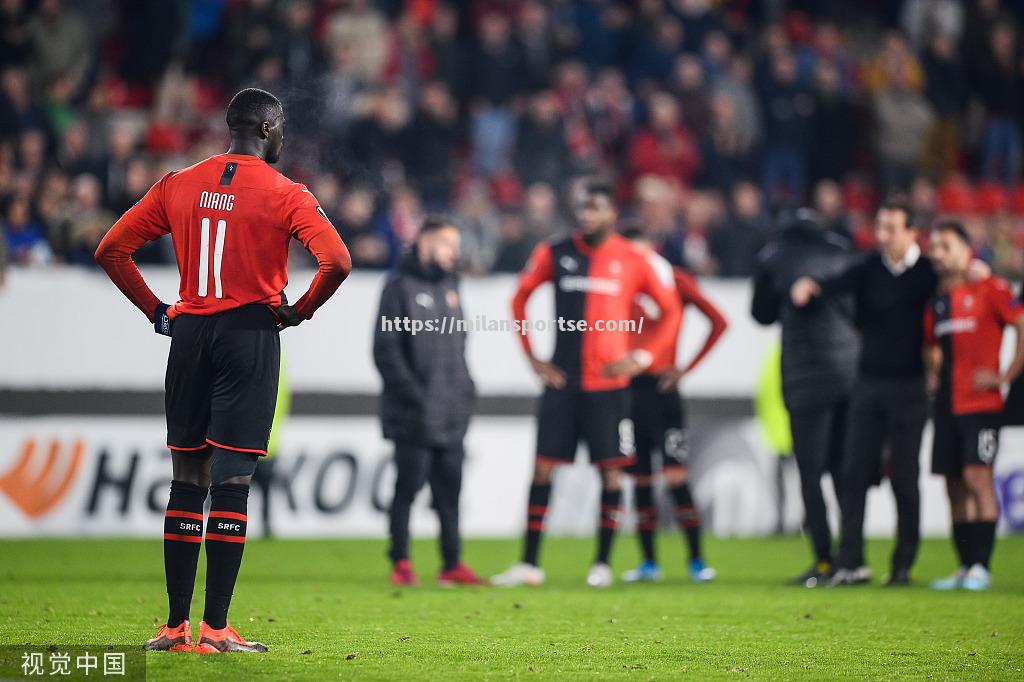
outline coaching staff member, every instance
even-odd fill
[[[888,445],[889,461],[887,469],[897,505],[897,541],[891,561],[890,585],[906,585],[916,556],[920,538],[919,453],[927,409],[923,349],[925,308],[940,282],[932,262],[921,254],[914,214],[906,203],[890,200],[879,209],[874,229],[877,251],[835,277],[822,279],[802,278],[791,287],[791,298],[795,306],[802,307],[818,296],[827,298],[851,293],[855,302],[855,321],[861,332],[862,346],[858,374],[849,409],[840,500],[842,518],[840,552],[832,585],[855,584],[870,581],[870,569],[864,564],[863,523],[867,490],[882,469],[882,450]],[[969,275],[971,281],[985,279],[992,274],[985,264],[973,260]]]
[[[870,570],[864,562],[863,523],[867,490],[882,468],[882,449],[888,444],[890,458],[888,471],[897,507],[897,541],[892,557],[888,585],[908,584],[910,570],[916,557],[920,536],[919,458],[922,432],[927,413],[923,353],[923,313],[939,282],[933,264],[922,255],[912,209],[901,202],[888,202],[879,209],[874,230],[877,252],[834,277],[817,280],[807,277],[797,280],[790,291],[793,304],[803,308],[817,296],[828,298],[841,294],[852,294],[855,301],[855,318],[863,338],[857,379],[850,405],[846,454],[840,486],[841,538],[837,571],[832,580],[833,585],[864,583],[870,580]]]
[[[463,444],[475,398],[475,388],[465,360],[465,332],[455,326],[463,320],[456,270],[460,246],[460,233],[453,224],[437,219],[425,220],[414,244],[389,277],[382,292],[374,340],[374,359],[383,381],[380,409],[384,437],[394,442],[397,475],[390,519],[390,558],[393,563],[391,582],[397,585],[414,585],[418,580],[409,559],[409,519],[412,502],[424,483],[429,482],[435,509],[439,517],[443,568],[437,579],[440,584],[475,584],[481,580],[460,561],[459,504],[464,453]]]
[[[855,380],[860,341],[853,323],[853,299],[848,295],[813,301],[804,307],[794,307],[789,296],[790,286],[802,276],[824,279],[841,273],[852,263],[851,246],[847,239],[825,229],[814,211],[801,209],[790,224],[773,238],[759,255],[752,304],[752,315],[759,324],[769,325],[779,322],[782,326],[782,369],[783,397],[790,416],[794,452],[800,474],[806,526],[816,560],[809,570],[793,579],[791,583],[813,587],[825,584],[833,572],[832,540],[822,488],[822,476],[830,471],[838,498],[848,399]]]

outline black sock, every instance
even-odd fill
[[[657,524],[657,517],[656,510],[653,504],[653,492],[651,484],[636,484],[635,491],[637,518],[637,529],[644,560],[652,563],[656,562],[654,538]]]
[[[595,563],[609,563],[610,552],[621,514],[621,490],[602,490],[600,520],[598,532],[598,551]]]
[[[972,523],[963,521],[964,522],[954,522],[952,526],[952,537],[954,546],[961,566],[969,568],[972,564],[971,548],[972,540]]]
[[[249,486],[234,484],[220,484],[211,487],[211,507],[208,519],[205,545],[207,558],[206,601],[203,621],[213,629],[221,629],[227,625],[227,614],[244,549],[247,520],[247,501]]]
[[[695,507],[689,487],[687,483],[683,483],[670,489],[672,496],[676,503],[676,521],[682,529],[687,541],[691,560],[702,559],[701,544],[701,520],[698,512]]]
[[[974,557],[974,563],[980,564],[987,570],[989,569],[991,558],[993,552],[995,540],[997,523],[994,521],[980,521],[974,523],[974,540],[975,544]]]
[[[540,544],[543,532],[544,520],[548,507],[551,491],[551,483],[533,483],[529,491],[527,529],[525,540],[523,561],[534,566],[538,565]]]
[[[165,517],[164,532],[164,552],[165,574],[169,605],[169,611],[166,623],[168,627],[176,627],[188,619],[203,532],[203,509],[208,489],[182,481],[172,481]]]

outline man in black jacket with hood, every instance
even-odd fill
[[[858,334],[853,324],[852,300],[848,297],[820,299],[803,308],[794,307],[789,296],[790,286],[800,277],[827,278],[845,270],[851,259],[851,244],[843,237],[825,229],[817,213],[808,209],[800,209],[789,226],[776,235],[761,252],[754,281],[752,316],[761,324],[768,325],[780,322],[782,326],[782,377],[784,402],[789,410],[794,452],[800,474],[806,526],[815,556],[815,565],[791,582],[809,587],[823,585],[832,574],[832,540],[821,483],[822,475],[831,472],[838,498],[848,397],[855,381],[860,344]]]
[[[424,222],[414,244],[388,278],[383,289],[374,340],[374,359],[383,381],[380,409],[384,437],[394,442],[397,475],[390,519],[392,584],[412,585],[418,582],[408,556],[410,508],[423,483],[429,482],[434,506],[440,521],[443,568],[437,579],[443,585],[480,583],[480,579],[461,562],[459,524],[459,501],[464,453],[463,442],[473,408],[475,390],[465,359],[465,333],[456,270],[459,256],[460,234],[455,226],[443,220],[429,219]]]

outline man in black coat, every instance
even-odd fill
[[[418,582],[408,555],[410,508],[417,493],[428,480],[441,529],[441,551],[444,565],[437,582],[447,585],[480,583],[476,575],[462,563],[459,530],[459,501],[464,453],[463,442],[475,400],[475,390],[465,359],[465,334],[456,270],[459,254],[460,236],[457,227],[443,220],[428,219],[423,225],[414,244],[388,279],[382,293],[374,340],[374,359],[383,381],[380,409],[384,437],[394,442],[397,473],[390,520],[392,583],[407,586]]]
[[[826,278],[843,271],[851,261],[851,246],[847,239],[825,229],[817,212],[802,208],[792,223],[773,238],[761,252],[754,280],[752,315],[759,324],[769,325],[778,322],[782,324],[782,377],[784,402],[790,414],[794,453],[800,474],[806,526],[815,556],[815,565],[791,582],[810,587],[822,586],[833,572],[832,540],[821,481],[824,474],[830,471],[838,497],[848,398],[854,382],[860,345],[858,334],[853,324],[852,300],[848,297],[817,300],[803,309],[795,307],[789,299],[790,286],[800,277]]]

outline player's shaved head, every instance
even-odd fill
[[[259,128],[265,122],[269,122],[283,114],[283,105],[277,97],[267,91],[256,88],[247,88],[238,92],[230,101],[226,115],[226,120],[229,130],[243,132]]]
[[[283,145],[284,123],[284,114],[283,105],[277,97],[267,91],[256,88],[247,88],[238,92],[229,103],[226,114],[226,120],[231,136],[231,153],[257,155],[268,163],[274,163],[279,159]]]

